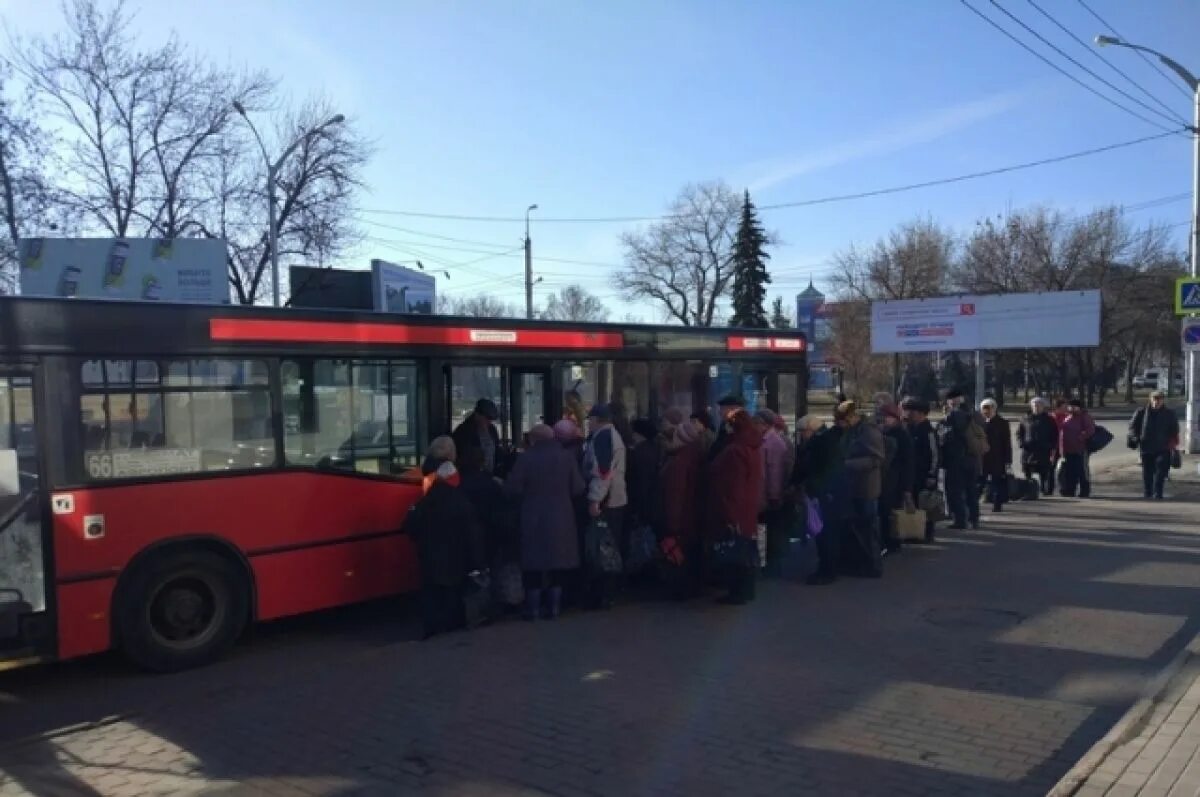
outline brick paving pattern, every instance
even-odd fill
[[[0,795],[563,795],[793,795],[1043,795],[1137,700],[1146,681],[1200,631],[1195,609],[1200,580],[1200,530],[1186,501],[1157,504],[1102,498],[1090,501],[1044,500],[985,519],[985,528],[906,550],[879,581],[844,580],[829,589],[769,582],[750,608],[719,607],[708,603],[632,602],[604,614],[571,614],[554,623],[510,623],[416,643],[411,610],[396,602],[266,627],[238,648],[229,660],[198,671],[157,678],[134,674],[110,658],[0,676]],[[1190,689],[1169,708],[1168,719],[1182,741],[1198,735],[1200,694]],[[1156,738],[1145,744],[1187,784],[1200,763]],[[1122,795],[1120,776],[1137,771],[1145,757],[1135,754],[1109,790],[1086,793]]]

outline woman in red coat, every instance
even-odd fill
[[[756,546],[758,513],[764,486],[763,463],[761,453],[762,435],[755,427],[750,416],[743,410],[739,410],[729,418],[731,430],[729,442],[709,465],[707,482],[719,538],[733,532],[747,538]],[[734,566],[729,573],[729,593],[720,602],[736,605],[741,605],[754,599],[757,566],[753,564]]]

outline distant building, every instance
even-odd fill
[[[796,297],[796,326],[808,337],[808,357],[810,372],[809,384],[811,388],[829,389],[835,385],[832,371],[833,363],[829,361],[827,353],[829,344],[832,338],[832,331],[830,313],[833,306],[826,302],[825,294],[817,290],[810,279],[809,286]]]

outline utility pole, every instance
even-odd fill
[[[1098,35],[1095,39],[1097,46],[1118,46],[1153,55],[1164,65],[1181,78],[1193,95],[1193,122],[1190,129],[1193,146],[1193,196],[1190,256],[1190,275],[1194,278],[1200,277],[1200,80],[1183,65],[1169,57],[1151,48],[1126,42],[1114,36]],[[1200,453],[1200,386],[1199,359],[1196,351],[1187,351],[1185,364],[1186,420],[1183,438],[1183,448],[1189,453],[1195,454]]]
[[[525,235],[524,242],[525,278],[526,319],[533,319],[533,288],[532,253],[530,231],[530,212],[539,208],[537,204],[532,204],[527,209],[525,215]]]

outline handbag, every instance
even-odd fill
[[[792,581],[804,581],[816,571],[818,562],[815,543],[811,537],[800,536],[789,539],[780,564],[779,571],[782,578]]]
[[[1087,451],[1090,453],[1095,453],[1103,449],[1113,441],[1113,435],[1104,426],[1096,426],[1093,435],[1087,440]]]
[[[920,509],[914,508],[909,510],[903,509],[893,510],[891,514],[892,525],[900,541],[915,540],[921,540],[925,539],[926,521],[926,512]]]
[[[824,522],[821,515],[820,504],[818,500],[807,495],[804,500],[806,508],[805,517],[805,530],[808,536],[814,538],[824,531]]]
[[[622,558],[611,529],[602,518],[592,519],[585,532],[584,545],[585,561],[591,572],[605,574],[618,574],[622,572]]]
[[[929,522],[939,522],[948,519],[945,507],[945,495],[939,490],[927,490],[920,493],[918,497],[918,508],[924,511]]]
[[[724,567],[759,567],[759,550],[757,540],[740,534],[734,526],[725,530],[724,535],[713,544],[713,550],[714,560],[717,565]]]
[[[1170,456],[1170,469],[1182,469],[1182,457],[1181,452],[1177,449],[1171,451]]]
[[[639,572],[653,563],[658,553],[658,540],[652,527],[644,523],[633,528],[630,534],[628,557],[625,562],[625,571],[630,574]]]
[[[489,611],[492,605],[491,586],[491,577],[487,570],[473,572],[469,574],[463,589],[462,598],[464,613],[465,624],[467,628],[472,628],[482,625],[489,620]]]

